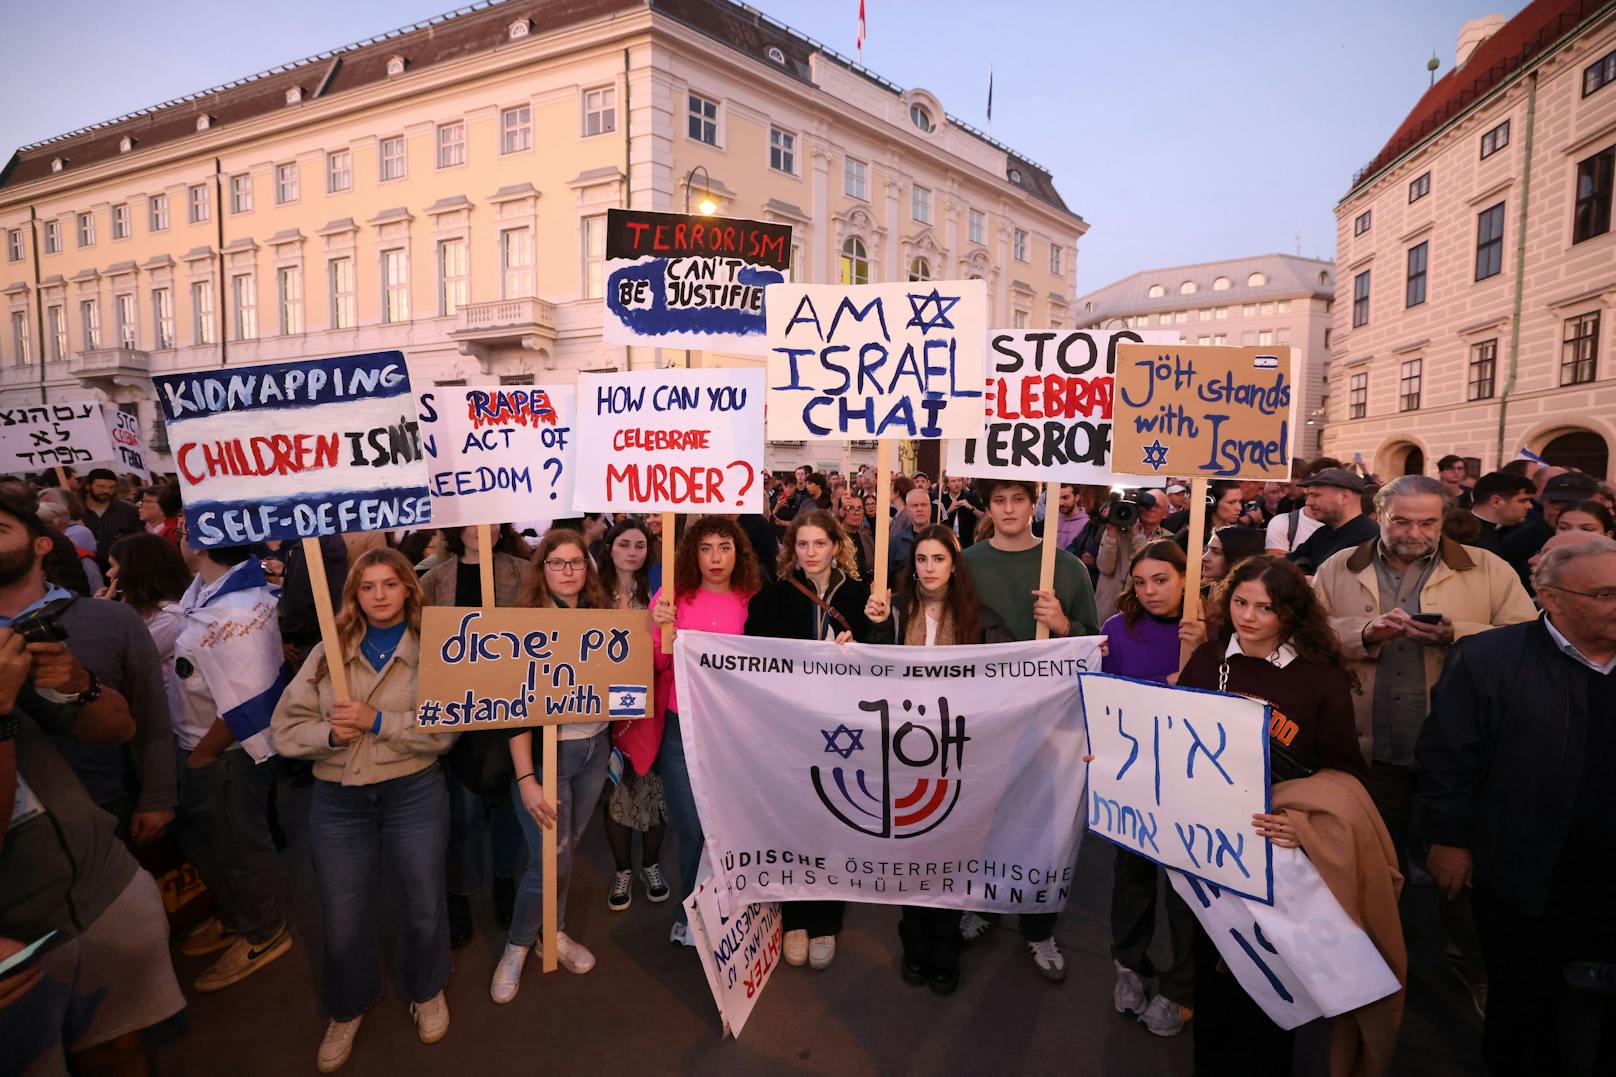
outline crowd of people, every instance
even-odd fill
[[[1616,1072],[1616,848],[1605,820],[1616,808],[1616,490],[1590,476],[1523,460],[1469,482],[1462,458],[1447,457],[1438,474],[1379,480],[1335,459],[1308,461],[1289,483],[1212,482],[1201,506],[1185,480],[1137,491],[898,474],[884,491],[869,467],[845,475],[805,467],[767,480],[763,513],[682,518],[673,565],[658,563],[662,519],[591,514],[537,528],[495,527],[486,551],[475,528],[325,537],[316,571],[299,543],[204,549],[189,544],[176,485],[139,486],[101,469],[63,483],[0,480],[0,959],[19,958],[0,978],[0,1072],[138,1071],[145,1031],[183,1009],[163,899],[142,860],[171,841],[205,883],[213,913],[171,941],[182,956],[212,958],[191,989],[225,991],[293,950],[278,794],[288,782],[311,786],[308,830],[323,923],[321,1073],[349,1060],[366,1013],[384,997],[379,911],[385,890],[398,903],[400,984],[422,1043],[446,1036],[452,952],[473,936],[472,901],[488,893],[506,941],[488,989],[496,1005],[516,998],[529,954],[542,953],[543,833],[556,831],[557,963],[574,975],[596,966],[587,940],[567,932],[568,891],[579,845],[598,814],[614,864],[607,908],[671,901],[669,941],[692,946],[685,910],[702,847],[673,660],[655,648],[656,708],[645,721],[563,725],[555,759],[544,759],[530,731],[429,734],[415,725],[422,609],[440,605],[641,611],[655,640],[670,629],[924,647],[1100,635],[1108,673],[1252,696],[1272,703],[1273,810],[1252,817],[1255,836],[1305,852],[1402,979],[1407,964],[1397,899],[1405,880],[1437,896],[1451,967],[1485,1017],[1484,1056],[1495,1073]],[[1115,1008],[1160,1037],[1191,1030],[1198,1074],[1289,1074],[1294,1042],[1240,989],[1210,938],[1152,860],[1115,851],[1110,908]],[[914,905],[902,909],[895,955],[901,980],[946,996],[958,989],[963,948],[997,926],[991,916]],[[783,907],[786,964],[829,969],[848,910],[842,902],[797,901]],[[1018,918],[1031,971],[1054,984],[1068,972],[1051,913]],[[1400,995],[1357,1023],[1362,1072],[1383,1072],[1395,1047]],[[1200,595],[1187,596],[1190,514],[1205,514]],[[889,589],[873,591],[879,514],[890,517]],[[312,587],[323,574],[336,615],[335,639],[322,640]],[[1052,526],[1059,548],[1051,587],[1040,587],[1040,542]],[[493,595],[482,594],[484,558],[492,560]],[[1170,939],[1152,946],[1162,905]]]

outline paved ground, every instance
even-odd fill
[[[783,966],[769,984],[739,1042],[724,1037],[695,952],[668,943],[672,904],[650,905],[638,889],[632,909],[614,914],[604,906],[610,862],[599,825],[592,826],[574,877],[569,927],[599,958],[596,969],[582,978],[561,971],[543,977],[532,959],[519,997],[508,1006],[493,1005],[486,990],[502,941],[487,897],[475,901],[478,935],[456,958],[448,993],[453,1025],[443,1042],[420,1045],[396,990],[367,1016],[345,1074],[351,1075],[622,1073],[810,1074],[1011,1073],[1081,1075],[1191,1075],[1191,1033],[1163,1041],[1112,1011],[1107,921],[1111,853],[1103,841],[1086,841],[1079,862],[1080,883],[1057,931],[1070,967],[1066,984],[1052,988],[1036,976],[1013,928],[998,928],[965,952],[961,990],[946,1000],[904,984],[897,975],[896,909],[872,905],[851,908],[835,966],[820,974]],[[310,1074],[324,1022],[316,1012],[321,935],[313,874],[305,838],[308,789],[282,788],[282,815],[291,842],[283,858],[290,879],[298,944],[288,956],[248,981],[213,995],[195,995],[187,988],[208,960],[175,958],[189,995],[188,1029],[158,1051],[162,1074]],[[1479,1073],[1479,1020],[1440,957],[1431,892],[1412,891],[1405,900],[1416,955],[1396,1073],[1429,1077]],[[1324,1029],[1306,1029],[1298,1053],[1297,1074],[1323,1074]]]

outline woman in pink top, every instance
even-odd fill
[[[620,744],[637,770],[655,763],[663,781],[664,795],[677,844],[680,887],[670,942],[692,945],[684,902],[694,888],[703,842],[702,830],[692,792],[679,719],[672,655],[663,654],[660,635],[667,627],[743,635],[750,599],[759,589],[758,565],[750,542],[733,518],[709,515],[691,521],[679,543],[672,572],[673,596],[664,588],[653,598],[652,607],[657,698],[665,723],[659,745],[653,742],[648,752]]]

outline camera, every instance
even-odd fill
[[[1131,527],[1138,518],[1141,506],[1133,497],[1113,492],[1100,508],[1099,517],[1101,523],[1123,528]]]
[[[14,620],[9,627],[22,638],[25,644],[66,642],[68,633],[61,619],[75,600],[71,598],[61,598],[48,603]]]

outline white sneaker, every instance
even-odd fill
[[[632,900],[632,884],[633,874],[632,870],[621,870],[615,872],[612,884],[610,888],[607,901],[609,909],[613,911],[623,911],[630,907]]]
[[[1164,996],[1158,994],[1151,1002],[1139,1019],[1149,1032],[1160,1037],[1170,1037],[1178,1035],[1183,1029],[1188,1012]]]
[[[808,959],[809,940],[806,930],[797,929],[785,932],[783,942],[783,956],[788,965],[799,967],[805,965]]]
[[[512,945],[507,943],[495,970],[491,985],[490,992],[493,1001],[500,1004],[509,1003],[516,995],[519,988],[522,971],[528,951],[528,947]]]
[[[671,891],[661,870],[659,864],[652,864],[642,867],[642,877],[646,890],[647,898],[653,903],[660,903],[665,901],[669,898]]]
[[[962,915],[959,929],[962,939],[967,942],[972,942],[986,934],[993,926],[992,922],[974,912],[967,911]]]
[[[695,941],[687,923],[674,922],[670,934],[670,942],[688,947],[695,947]]]
[[[809,966],[815,970],[822,970],[826,968],[833,962],[836,951],[836,936],[820,936],[811,938],[808,948]]]
[[[1027,942],[1027,949],[1040,975],[1047,981],[1053,983],[1062,983],[1067,973],[1064,959],[1055,940],[1051,938],[1034,942]]]
[[[581,975],[587,973],[595,966],[596,960],[591,951],[581,944],[573,940],[564,932],[557,932],[557,958],[559,966],[569,972]]]
[[[410,1012],[416,1025],[420,1041],[425,1044],[432,1044],[442,1039],[447,1033],[450,1022],[450,1016],[444,992],[442,990],[430,999],[421,1003],[411,1003]]]
[[[1116,978],[1113,994],[1114,1009],[1120,1014],[1137,1015],[1145,1012],[1149,1002],[1144,980],[1140,975],[1116,962]]]
[[[335,1073],[349,1060],[357,1032],[363,1018],[363,1014],[349,1021],[330,1021],[319,1048],[317,1059],[317,1070],[323,1074]]]

